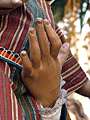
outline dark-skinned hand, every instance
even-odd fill
[[[29,0],[0,0],[0,15],[4,15],[9,13],[10,12],[23,4]]]
[[[25,51],[23,51],[21,52],[21,56],[23,68],[22,73],[22,78],[25,85],[30,92],[34,97],[37,104],[41,104],[40,103],[44,106],[42,107],[53,107],[58,97],[60,86],[60,80],[61,70],[64,63],[68,55],[69,47],[69,43],[67,43],[61,44],[61,41],[59,37],[52,28],[48,20],[44,20],[44,22],[41,18],[37,18],[35,22],[36,32],[34,28],[30,28],[29,32],[28,33],[30,45],[30,61],[27,54]],[[38,41],[36,35],[36,34],[37,31],[38,39]],[[57,58],[58,54],[59,52],[59,59]]]

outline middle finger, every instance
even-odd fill
[[[50,55],[50,51],[49,42],[45,31],[42,18],[38,18],[37,20],[36,18],[35,24],[36,30],[38,37],[39,44],[41,53],[41,57],[43,60],[48,58]]]

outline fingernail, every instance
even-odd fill
[[[70,44],[69,43],[65,43],[65,47],[68,49],[70,46]]]
[[[12,2],[14,2],[20,4],[22,4],[22,1],[20,0],[16,0]]]
[[[34,28],[30,28],[29,31],[31,34],[34,34],[35,32]]]
[[[21,56],[24,57],[26,56],[26,51],[21,51]]]
[[[49,21],[46,19],[44,19],[44,22],[48,25],[49,25]]]
[[[35,22],[39,24],[42,24],[43,22],[42,18],[37,18]]]

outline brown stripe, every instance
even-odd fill
[[[26,101],[25,100],[24,96],[22,94],[22,98],[26,107],[28,111],[30,120],[32,120],[30,109]]]
[[[0,23],[1,21],[0,25],[1,24],[0,28],[1,26],[0,31],[0,33],[3,29],[5,24],[5,20],[6,16],[3,16],[1,19]],[[0,39],[0,41],[1,41],[1,40]]]
[[[13,103],[14,113],[13,111],[14,115],[14,119],[16,120],[16,112],[15,101],[14,94],[12,90],[12,95]]]
[[[77,76],[82,76],[83,74],[82,70],[78,75],[71,80],[69,82],[67,81],[65,85],[62,87],[66,87],[64,86],[71,84],[71,82],[76,81],[78,77]],[[70,74],[70,76],[71,76],[71,75]]]
[[[71,62],[75,60],[75,58],[73,56],[68,59],[66,61],[64,65],[65,66],[66,66],[71,63]]]
[[[15,50],[13,50],[14,46],[16,45],[17,48],[17,45],[15,44],[17,40],[19,42],[17,39],[18,37],[17,36],[21,36],[22,33],[21,31],[23,30],[22,28],[23,28],[23,21],[25,19],[25,14],[23,8],[21,7],[21,11],[23,11],[23,14],[21,14],[21,17],[19,19],[20,19],[18,26],[19,27],[19,29],[17,29],[19,31],[16,33],[14,40],[12,42],[11,46],[10,46],[10,50],[12,50],[14,52]],[[21,18],[22,18],[22,19]],[[26,21],[25,21],[26,22]],[[20,27],[19,26],[20,26]],[[21,32],[21,33],[20,32]],[[20,40],[20,39],[19,39]],[[18,43],[17,43],[18,44]]]
[[[3,92],[4,100],[5,112],[5,120],[8,120],[8,114],[7,101],[7,96],[6,89],[5,76],[2,70],[2,78],[3,82],[2,80],[3,84]]]
[[[9,36],[10,36],[11,32],[12,31],[14,26],[15,26],[15,21],[14,19],[9,30],[7,33],[6,38],[5,36],[5,40],[2,46],[3,47],[5,47],[6,44]],[[13,15],[13,19],[17,16],[17,12],[16,10],[15,15]],[[8,27],[8,26],[7,25],[7,27]]]
[[[63,71],[62,76],[66,76],[68,74],[68,77],[71,76],[71,72],[74,71],[74,73],[80,68],[78,63],[76,66],[75,65],[71,67],[70,70],[68,69],[68,71],[67,72],[65,71],[65,73]],[[78,69],[76,69],[77,67]],[[78,67],[79,67],[79,68]],[[64,79],[65,79],[65,78]]]
[[[86,82],[88,80],[87,76],[84,81],[84,78],[81,82],[77,83],[76,87],[74,84],[74,87],[69,89],[70,90],[67,89],[68,94],[72,91],[73,92],[77,90],[83,86]]]

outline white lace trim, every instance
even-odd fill
[[[46,107],[48,108],[43,108],[42,104],[37,105],[39,110],[40,114],[45,116],[46,114],[46,116],[51,114],[55,115],[54,114],[58,113],[59,110],[60,112],[60,108],[61,109],[63,104],[64,104],[66,100],[65,101],[65,96],[67,92],[65,89],[61,89],[61,88],[65,83],[66,82],[62,80],[62,76],[61,78],[60,87],[59,96],[53,108],[50,108]]]

